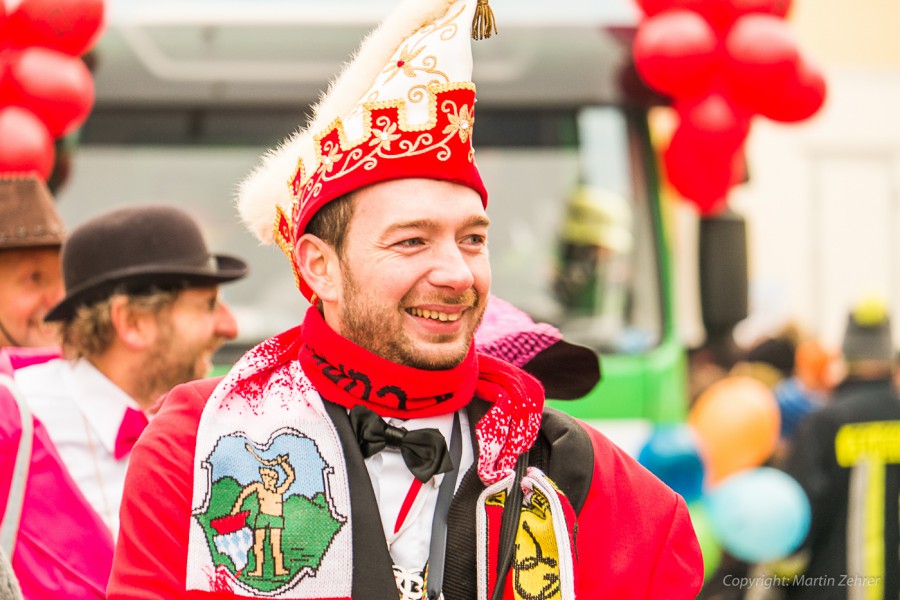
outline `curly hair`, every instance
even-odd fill
[[[66,357],[73,360],[81,358],[93,358],[101,355],[108,350],[116,336],[116,330],[112,321],[111,310],[112,304],[117,297],[126,296],[129,309],[147,314],[159,315],[171,307],[179,296],[181,289],[165,290],[154,288],[145,293],[137,294],[130,294],[123,288],[117,288],[111,296],[95,303],[78,307],[73,316],[62,324],[61,330],[63,351]]]

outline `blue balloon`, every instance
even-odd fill
[[[689,503],[701,497],[703,493],[704,465],[700,455],[696,437],[692,429],[686,424],[658,427],[651,435],[638,454],[638,461]]]
[[[795,479],[781,471],[767,466],[740,472],[726,479],[709,493],[706,499],[708,515],[716,535],[724,549],[736,557],[748,562],[762,562],[783,558],[797,549],[806,537],[810,526],[811,510],[807,496]]]

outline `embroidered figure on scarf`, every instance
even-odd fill
[[[257,494],[258,512],[253,525],[254,539],[253,553],[256,561],[256,567],[252,572],[248,573],[248,577],[263,577],[264,551],[267,529],[269,537],[269,548],[274,561],[273,573],[277,577],[285,576],[290,573],[285,569],[281,542],[284,525],[283,502],[285,494],[295,479],[295,472],[291,466],[287,455],[278,455],[273,461],[260,458],[249,443],[244,445],[247,451],[264,466],[259,468],[261,482],[254,482],[244,487],[232,508],[231,515],[237,515],[245,499],[252,494]],[[279,485],[279,473],[272,466],[279,466],[286,472],[286,479]]]
[[[289,589],[305,577],[315,577],[318,568],[334,537],[347,519],[335,511],[326,478],[332,469],[324,460],[314,441],[293,428],[282,428],[264,445],[255,444],[240,432],[220,437],[206,461],[211,477],[205,513],[193,516],[205,530],[210,553],[217,572],[227,571],[242,584],[257,591],[275,593]]]

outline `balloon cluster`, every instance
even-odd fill
[[[78,128],[86,119],[94,103],[94,85],[90,71],[80,56],[89,51],[101,33],[104,14],[103,0],[23,0],[12,12],[7,12],[4,1],[0,0],[0,172],[35,172],[46,181],[53,167],[55,158],[54,141]]]
[[[807,496],[798,483],[783,471],[761,465],[773,454],[778,442],[780,429],[779,411],[773,394],[764,384],[747,376],[731,376],[712,385],[700,396],[692,407],[686,423],[661,427],[655,430],[640,450],[637,460],[683,497],[688,504],[702,553],[707,577],[715,571],[723,549],[739,559],[753,563],[781,559],[797,549],[807,535],[810,521],[810,508]]]
[[[790,7],[790,0],[636,0],[646,16],[641,22],[634,40],[633,52],[636,70],[650,87],[672,98],[680,120],[663,158],[669,181],[682,196],[694,202],[703,214],[712,214],[722,209],[729,189],[744,178],[743,144],[749,132],[752,116],[759,115],[781,122],[796,122],[809,118],[819,110],[825,100],[826,86],[822,73],[800,50],[784,19]]]

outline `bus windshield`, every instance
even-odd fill
[[[478,163],[490,194],[488,211],[493,219],[490,241],[494,293],[507,299],[540,320],[556,324],[569,340],[609,353],[640,353],[660,343],[662,326],[661,297],[651,205],[646,196],[645,171],[638,139],[626,114],[620,107],[599,106],[559,112],[556,119],[538,121],[533,139],[544,141],[534,145],[488,145],[477,150]],[[552,122],[558,129],[555,139],[545,131]],[[487,117],[478,122],[483,128]]]

